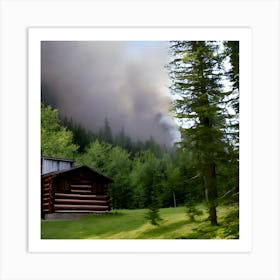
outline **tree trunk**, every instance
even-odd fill
[[[176,198],[174,190],[173,192],[173,197],[174,207],[175,209],[177,205],[176,204]]]
[[[217,189],[216,186],[216,175],[215,164],[214,162],[210,162],[206,164],[205,163],[204,174],[205,198],[208,205],[211,224],[212,225],[218,225],[217,219],[216,208]]]
[[[210,216],[211,225],[213,226],[217,226],[218,225],[216,211],[216,205],[212,205],[214,206],[210,206],[209,210]]]

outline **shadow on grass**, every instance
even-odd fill
[[[193,232],[192,233],[187,235],[188,236],[183,236],[180,238],[176,238],[179,239],[214,239],[217,235],[217,228],[218,230],[219,226],[212,226],[203,224],[198,227],[192,229]]]
[[[166,225],[164,225],[164,221],[162,221],[159,225],[155,226],[151,229],[149,229],[145,231],[138,236],[139,239],[147,239],[145,238],[152,239],[153,237],[159,239],[160,239],[158,236],[163,235],[168,236],[161,239],[173,239],[172,237],[171,237],[173,232],[180,230],[183,226],[184,227],[189,223],[186,221],[182,221]],[[170,237],[170,238],[168,238],[169,235]]]
[[[233,211],[225,217],[224,222],[225,225],[224,232],[227,236],[232,236],[232,239],[238,239],[239,237],[239,211],[240,210],[236,209]]]
[[[219,225],[217,226],[212,226],[210,225],[210,221],[206,221],[201,223],[197,226],[192,228],[192,233],[185,236],[183,236],[177,239],[238,239],[239,237],[239,209],[235,209],[219,221]]]
[[[115,210],[112,211],[106,214],[106,216],[124,216],[125,214],[119,211]]]

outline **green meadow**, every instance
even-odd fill
[[[198,207],[202,214],[196,217],[193,222],[186,213],[186,207],[168,208],[164,208],[160,209],[160,214],[161,220],[158,225],[153,225],[146,219],[147,209],[131,210],[114,210],[107,214],[103,215],[90,215],[84,216],[79,219],[67,220],[42,220],[41,225],[41,238],[44,239],[239,239],[239,210],[237,205],[233,205],[217,206],[218,226],[211,226],[208,217],[207,208],[203,205],[199,205]]]

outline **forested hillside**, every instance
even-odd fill
[[[124,133],[122,142],[119,134],[109,142],[105,133],[103,136],[86,131],[81,125],[74,125],[72,121],[70,124],[62,125],[63,121],[59,120],[59,113],[57,109],[53,109],[50,105],[46,106],[42,102],[41,107],[41,145],[42,155],[46,156],[63,157],[74,159],[77,164],[85,164],[113,178],[115,183],[110,186],[110,196],[113,198],[112,203],[113,208],[118,209],[147,208],[151,197],[157,197],[159,200],[159,206],[167,207],[171,207],[184,204],[186,193],[189,192],[186,184],[191,186],[196,180],[192,179],[189,184],[188,179],[194,177],[195,171],[188,167],[189,163],[185,159],[185,158],[173,150],[162,147],[155,142],[152,138],[144,143],[140,142],[133,143]],[[198,201],[202,199],[202,193],[200,193]],[[83,151],[78,150],[82,145]]]

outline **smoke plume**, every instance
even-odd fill
[[[96,132],[103,126],[105,117],[109,120],[113,133],[117,133],[123,127],[128,135],[135,140],[147,140],[151,136],[161,144],[170,145],[178,138],[178,131],[169,109],[171,101],[168,91],[168,76],[164,67],[167,63],[168,55],[168,42],[137,42],[97,41],[93,42],[85,41],[44,41],[41,45],[41,77],[43,97],[60,110],[61,114],[67,116],[91,131]]]

